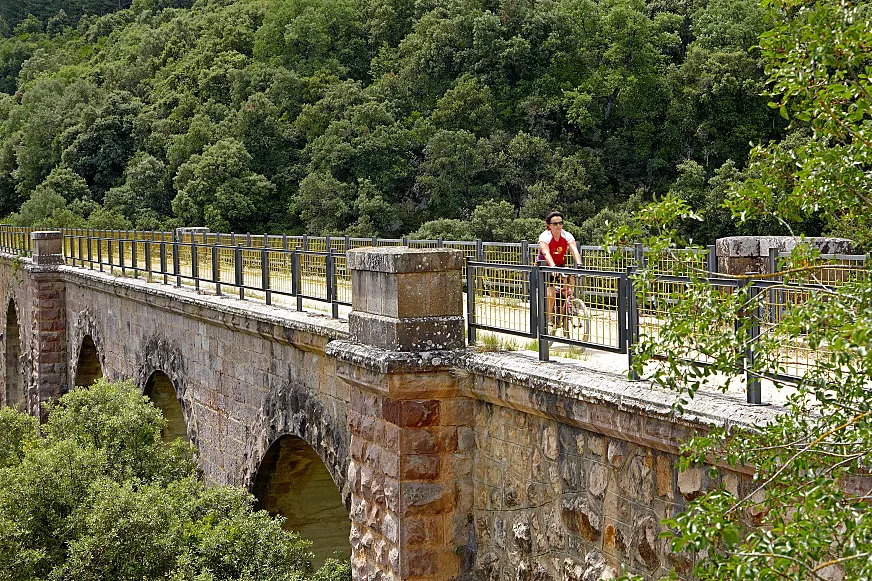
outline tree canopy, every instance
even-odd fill
[[[477,208],[507,202],[516,228],[502,228],[501,239],[529,237],[526,218],[541,220],[546,210],[561,209],[578,227],[576,238],[591,243],[606,220],[626,220],[634,199],[649,200],[673,190],[692,199],[702,214],[718,215],[705,227],[691,227],[685,235],[703,243],[742,228],[718,208],[725,179],[743,178],[750,145],[783,137],[786,122],[766,105],[762,54],[754,47],[759,34],[773,25],[754,0],[672,2],[660,0],[540,0],[527,4],[504,0],[416,3],[403,0],[178,0],[136,0],[130,7],[83,3],[65,9],[69,18],[53,21],[52,2],[13,3],[7,37],[0,39],[0,211],[21,225],[95,225],[147,228],[193,225],[238,231],[398,236],[458,222],[469,227],[450,227],[453,232],[488,229],[471,221]],[[822,225],[799,220],[810,235]],[[58,192],[61,175],[70,189]]]
[[[165,445],[160,435],[164,421],[162,413],[128,383],[111,383],[101,379],[91,387],[73,390],[51,407],[48,423],[40,427],[36,419],[7,407],[0,410],[0,580],[17,581],[61,579],[104,581],[118,579],[171,579],[175,581],[350,581],[349,563],[331,560],[320,570],[313,573],[308,541],[281,529],[281,519],[253,510],[254,500],[246,491],[228,486],[207,487],[197,478],[191,446],[179,440]]]
[[[820,580],[872,578],[872,518],[870,511],[872,447],[872,306],[872,276],[868,267],[848,273],[839,265],[835,286],[819,286],[827,265],[816,252],[801,244],[783,266],[784,280],[757,294],[742,286],[731,294],[697,276],[680,292],[657,334],[645,335],[639,345],[637,370],[659,384],[679,391],[684,403],[704,386],[743,379],[737,369],[745,368],[752,378],[763,380],[765,390],[787,390],[787,402],[768,425],[747,429],[718,429],[684,444],[682,466],[704,465],[715,457],[722,467],[753,469],[753,479],[740,487],[713,473],[709,490],[666,523],[673,549],[697,554],[695,573],[699,579]],[[723,192],[727,205],[740,220],[761,216],[787,224],[789,220],[812,213],[835,230],[851,235],[861,246],[869,247],[872,174],[872,67],[872,4],[860,1],[768,0],[764,5],[769,19],[778,23],[760,37],[761,55],[765,60],[771,106],[792,124],[785,140],[756,146],[745,176]],[[641,212],[637,218],[656,233],[647,243],[666,250],[691,212],[685,198],[673,195]],[[682,190],[691,191],[700,184],[697,168],[689,166]],[[637,280],[639,292],[656,281],[654,273],[642,271]],[[701,367],[687,361],[704,353],[712,365]],[[783,378],[791,366],[799,366],[795,382]],[[772,297],[790,297],[790,304],[771,304]],[[759,333],[751,331],[754,318],[760,324]],[[656,353],[669,355],[654,361]]]

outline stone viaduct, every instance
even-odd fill
[[[700,394],[680,419],[670,413],[674,395],[653,390],[650,385],[564,363],[542,363],[521,354],[477,352],[464,346],[460,253],[451,250],[359,249],[347,255],[353,278],[353,310],[347,322],[63,265],[59,233],[35,233],[33,259],[0,254],[1,329],[4,353],[0,404],[18,406],[39,417],[46,401],[101,377],[132,380],[166,414],[167,437],[186,436],[198,447],[198,463],[207,482],[249,487],[264,508],[287,515],[291,526],[313,540],[319,560],[337,549],[351,554],[355,580],[511,579],[585,581],[617,576],[623,568],[653,580],[673,566],[688,580],[696,555],[671,553],[665,540],[659,538],[660,522],[706,488],[718,484],[744,490],[746,478],[722,470],[715,483],[707,470],[676,471],[676,454],[680,442],[693,432],[726,422],[749,425],[765,420],[773,409],[749,407],[723,396]]]

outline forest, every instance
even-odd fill
[[[755,0],[134,0],[130,3],[112,0],[4,0],[0,5],[0,210],[5,222],[31,226],[158,229],[202,225],[218,231],[501,239],[536,239],[547,210],[563,210],[570,230],[584,243],[599,243],[606,229],[627,221],[646,202],[672,195],[686,201],[698,217],[679,226],[683,240],[707,244],[722,235],[837,232],[839,227],[805,214],[778,221],[764,217],[740,225],[722,205],[728,189],[747,179],[748,154],[753,146],[781,140],[787,148],[808,138],[801,124],[787,132],[787,121],[767,103],[765,65],[756,44],[773,19]],[[788,182],[775,196],[790,194]]]

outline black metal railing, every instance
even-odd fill
[[[66,237],[66,261],[70,265],[177,286],[190,286],[197,290],[208,290],[219,296],[233,291],[240,299],[253,298],[263,299],[266,304],[272,304],[276,299],[296,306],[297,311],[302,311],[306,300],[326,303],[333,318],[339,317],[339,306],[350,306],[350,277],[345,266],[345,257],[333,253],[246,246],[157,240],[98,238],[72,235]]]
[[[282,303],[299,311],[321,305],[336,319],[342,306],[351,306],[351,277],[346,265],[345,250],[366,246],[446,247],[460,249],[468,257],[464,272],[469,343],[476,343],[478,330],[538,340],[539,359],[548,360],[554,343],[626,354],[632,370],[633,345],[642,337],[657,336],[672,306],[684,298],[682,289],[695,282],[706,282],[721,298],[746,290],[750,307],[720,329],[707,329],[714,333],[747,333],[747,347],[737,357],[746,375],[748,403],[761,403],[760,377],[751,372],[758,354],[753,347],[757,339],[773,332],[790,308],[807,300],[816,292],[829,292],[840,283],[868,276],[872,261],[866,255],[823,255],[821,273],[810,281],[786,276],[763,280],[717,277],[712,249],[685,249],[654,256],[640,246],[622,249],[580,246],[581,268],[551,268],[535,263],[536,246],[524,243],[295,236],[169,232],[63,230],[66,264],[223,295],[231,292],[241,299],[263,300],[267,304]],[[775,357],[769,378],[798,382],[823,353],[812,351],[802,337],[794,337]],[[27,256],[32,252],[32,228],[0,226],[0,251]],[[711,358],[692,351],[687,355],[694,365],[710,365]],[[655,275],[634,288],[635,271],[644,268]],[[772,254],[773,267],[778,267],[780,255]],[[824,278],[830,286],[813,282]]]

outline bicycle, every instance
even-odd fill
[[[551,326],[556,334],[557,329],[561,329],[565,338],[582,341],[586,341],[590,334],[591,317],[589,309],[582,299],[575,297],[572,290],[574,277],[563,273],[558,275],[562,280],[562,284],[555,285],[555,294],[554,309],[551,315]],[[581,329],[581,336],[575,331]]]

